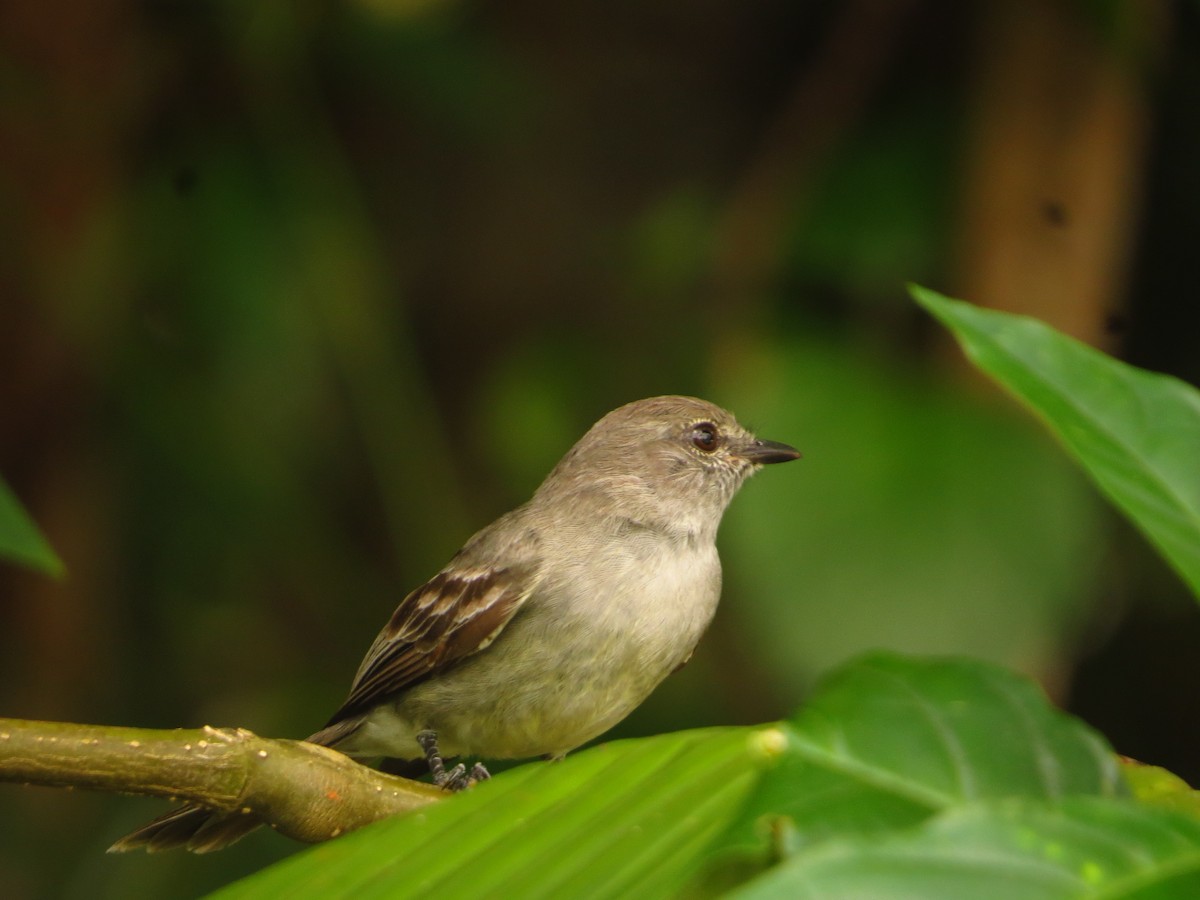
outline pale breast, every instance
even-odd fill
[[[401,703],[400,711],[418,728],[430,727],[444,734],[444,745],[458,752],[498,757],[560,755],[601,734],[629,714],[668,675],[686,661],[711,620],[720,595],[720,566],[715,546],[688,542],[672,547],[659,535],[647,535],[566,563],[549,576],[491,647],[442,676],[417,688]]]

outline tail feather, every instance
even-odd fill
[[[162,815],[114,843],[107,852],[114,853],[144,849],[148,852],[157,852],[182,847],[196,853],[204,853],[224,849],[261,825],[262,821],[253,815],[221,812],[197,805],[185,805]]]

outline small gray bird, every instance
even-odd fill
[[[687,661],[714,614],[721,590],[721,570],[715,540],[721,517],[738,489],[761,465],[796,460],[801,454],[789,445],[757,439],[723,409],[695,397],[663,396],[630,403],[604,416],[562,458],[528,502],[476,533],[437,575],[404,598],[366,654],[343,705],[309,741],[338,749],[356,759],[415,760],[430,767],[436,782],[454,790],[488,775],[482,768],[444,770],[441,757],[560,758],[611,728],[640,704],[661,681]],[[225,847],[262,823],[256,818],[185,805],[115,843],[111,851],[184,847],[200,853]]]

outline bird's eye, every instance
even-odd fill
[[[716,426],[707,422],[700,422],[693,427],[691,437],[692,443],[700,450],[707,453],[713,452],[718,447],[718,432]]]

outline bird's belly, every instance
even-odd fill
[[[680,559],[677,565],[657,567],[627,580],[612,579],[610,596],[601,603],[578,603],[565,594],[563,603],[532,604],[508,626],[493,646],[434,680],[415,687],[376,723],[391,732],[437,731],[445,755],[475,755],[494,758],[560,756],[608,730],[638,706],[660,682],[687,659],[711,619],[720,591],[720,575],[714,552]]]

